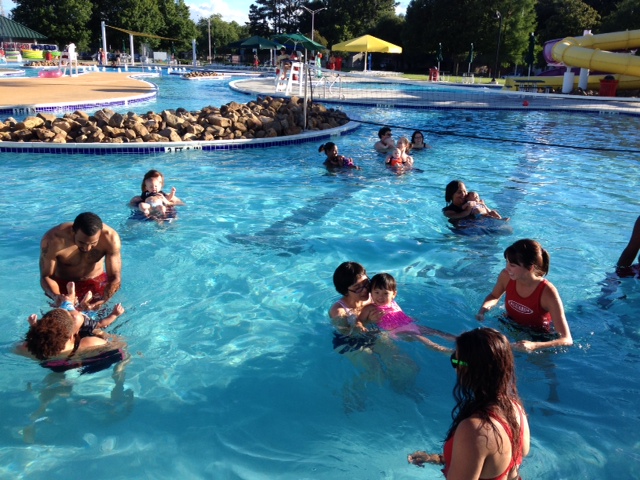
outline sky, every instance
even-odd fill
[[[248,23],[248,14],[250,5],[256,0],[185,0],[185,3],[190,7],[191,17],[195,22],[201,18],[205,18],[212,14],[222,14],[222,19],[228,22],[235,21],[241,25]],[[5,14],[8,15],[10,11],[16,5],[10,0],[0,0]],[[400,6],[396,9],[396,13],[405,13],[409,0],[400,1]]]

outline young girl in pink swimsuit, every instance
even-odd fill
[[[357,320],[362,324],[375,323],[381,329],[390,332],[394,337],[398,334],[406,334],[410,335],[428,347],[441,352],[452,353],[452,349],[436,344],[423,335],[438,335],[454,342],[455,336],[426,327],[417,325],[412,318],[406,315],[395,301],[397,294],[397,283],[392,275],[385,273],[381,273],[371,277],[370,286],[372,303],[364,307]]]

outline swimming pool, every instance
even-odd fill
[[[336,266],[347,259],[362,262],[370,273],[388,271],[399,280],[399,305],[423,324],[455,333],[479,326],[473,316],[502,268],[504,248],[519,238],[536,237],[551,254],[550,279],[561,293],[576,345],[569,350],[516,355],[520,391],[531,420],[532,450],[521,471],[524,479],[590,478],[639,478],[638,329],[635,312],[640,296],[638,283],[630,278],[603,299],[602,286],[627,241],[637,214],[637,118],[536,112],[421,111],[344,107],[353,117],[393,124],[395,138],[417,127],[434,132],[427,135],[433,149],[415,153],[416,165],[425,172],[398,176],[388,173],[371,147],[378,127],[370,124],[339,140],[340,152],[352,156],[364,170],[336,175],[325,173],[316,145],[212,153],[193,151],[149,157],[0,155],[0,175],[4,179],[0,207],[2,294],[4,317],[0,403],[5,419],[0,435],[0,478],[118,478],[315,479],[442,478],[436,466],[420,470],[406,463],[406,454],[417,449],[437,451],[449,425],[454,375],[446,357],[411,343],[399,343],[398,363],[410,379],[402,393],[390,389],[383,370],[377,380],[360,385],[354,365],[331,349],[331,331],[326,312],[337,296],[330,279]],[[67,384],[46,385],[46,372],[32,361],[11,354],[11,347],[26,331],[26,316],[48,308],[38,285],[39,240],[47,229],[88,209],[120,232],[123,245],[123,287],[116,299],[128,309],[111,330],[126,337],[133,359],[126,369],[125,387],[134,398],[115,392],[109,370],[88,376],[67,375]],[[444,185],[458,177],[510,220],[511,234],[468,236],[452,233],[440,211],[444,204]],[[126,203],[138,190],[143,173],[157,167],[186,203],[175,222],[164,226],[130,221]],[[163,78],[158,103],[141,111],[225,103],[237,95],[217,90],[218,86]],[[58,393],[45,412],[37,412],[41,394]],[[492,312],[485,324],[509,333]],[[559,143],[602,150],[565,149]],[[35,443],[23,442],[27,426]],[[604,150],[612,145],[629,152]]]

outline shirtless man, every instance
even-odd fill
[[[374,144],[374,148],[381,153],[391,153],[396,147],[392,137],[391,129],[388,127],[383,127],[378,131],[378,136],[380,140]]]
[[[54,227],[44,235],[41,242],[40,265],[41,285],[46,295],[55,300],[57,296],[67,294],[66,284],[71,281],[75,282],[77,298],[83,298],[89,290],[94,296],[85,307],[94,309],[100,306],[115,294],[121,285],[121,270],[120,237],[116,231],[103,223],[96,214],[86,212],[77,216],[74,222],[63,223]],[[106,270],[103,262],[105,258]]]

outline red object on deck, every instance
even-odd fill
[[[618,80],[612,79],[614,80],[608,79],[601,79],[600,82],[599,96],[615,97],[617,93]]]

